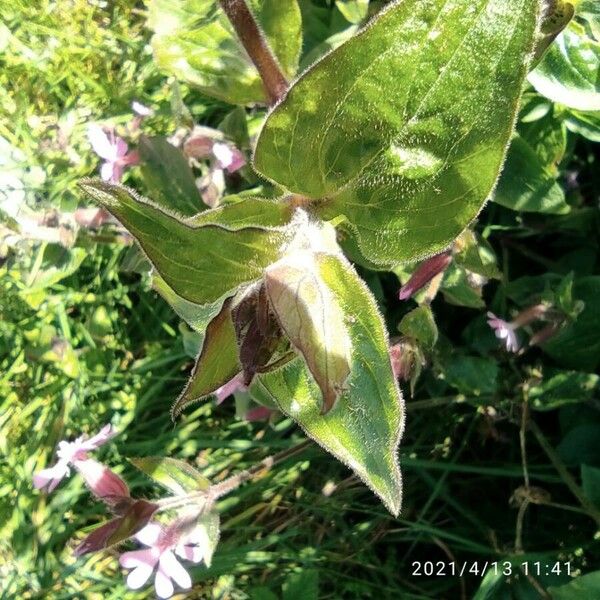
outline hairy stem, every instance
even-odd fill
[[[219,0],[220,4],[236,32],[240,41],[259,72],[271,104],[274,104],[284,96],[288,88],[288,83],[254,16],[248,6],[245,0]]]
[[[215,501],[236,489],[244,483],[262,474],[267,470],[289,458],[302,452],[308,447],[312,445],[312,440],[307,439],[290,448],[264,459],[249,469],[240,472],[226,479],[220,483],[212,486],[207,490],[194,492],[185,495],[169,497],[156,501],[159,507],[159,511],[171,510],[183,507],[199,500],[205,500],[208,506],[212,505]]]

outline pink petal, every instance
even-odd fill
[[[118,497],[129,496],[129,489],[125,482],[117,475],[104,465],[92,459],[75,460],[74,465],[83,477],[87,485],[90,489],[97,497],[101,498],[109,496],[114,496]]]
[[[82,445],[87,450],[95,449],[107,443],[111,439],[116,436],[118,432],[114,428],[111,424],[106,424],[100,431],[100,432],[88,439],[83,442]]]
[[[103,181],[113,181],[115,163],[111,162],[104,162],[101,167],[100,174]]]
[[[231,164],[227,168],[228,172],[232,173],[240,169],[245,166],[246,162],[245,156],[237,148],[233,148],[232,153],[233,154]]]
[[[129,574],[126,581],[129,588],[134,589],[138,589],[144,586],[152,574],[154,567],[149,566],[144,564],[137,567],[132,570]]]
[[[243,391],[246,389],[243,383],[243,375],[244,374],[240,373],[233,378],[215,391],[214,394],[216,397],[216,401],[217,405],[221,404],[224,400],[236,391]]]
[[[116,183],[120,183],[123,175],[123,167],[119,162],[115,162],[112,166],[113,170],[111,180],[111,182]]]
[[[128,153],[119,161],[121,165],[125,166],[129,166],[136,165],[140,163],[140,156],[138,150],[133,151]]]
[[[115,142],[116,156],[118,158],[120,158],[126,155],[128,150],[128,146],[126,142],[121,138],[117,137]]]
[[[122,567],[129,569],[141,566],[148,566],[152,568],[152,570],[157,563],[159,558],[159,552],[153,548],[137,550],[123,553],[119,558],[119,562]]]
[[[177,555],[186,560],[196,563],[198,563],[202,561],[204,554],[204,552],[202,548],[196,545],[178,545],[175,551]]]
[[[89,124],[87,133],[88,139],[94,151],[102,158],[108,161],[112,161],[117,157],[116,148],[102,128],[96,124]]]
[[[159,560],[159,572],[161,572],[175,581],[181,588],[186,589],[191,588],[192,582],[190,576],[186,570],[176,558],[172,551],[168,550],[163,552]]]
[[[158,598],[168,598],[172,596],[174,592],[174,587],[171,581],[168,576],[159,569],[156,574],[155,579],[155,588]]]
[[[160,536],[163,531],[163,529],[158,523],[153,522],[149,523],[136,534],[135,537],[139,542],[147,546],[155,546]]]
[[[47,492],[52,492],[64,477],[70,474],[70,472],[67,461],[60,460],[52,467],[44,469],[33,475],[33,484],[36,489],[40,489],[47,488]]]
[[[220,168],[227,169],[233,164],[234,160],[234,154],[232,150],[228,144],[220,142],[215,142],[212,148],[212,152],[217,161]]]

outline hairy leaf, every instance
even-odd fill
[[[210,486],[210,481],[202,475],[188,463],[184,461],[168,457],[142,457],[140,458],[130,458],[129,461],[137,468],[161,485],[178,495],[184,495],[190,492],[208,490]]]
[[[397,449],[403,427],[404,412],[402,399],[392,371],[385,328],[373,297],[349,264],[343,258],[329,254],[321,254],[315,257],[319,275],[340,306],[352,340],[351,369],[345,388],[334,407],[325,415],[321,414],[322,394],[304,361],[299,356],[279,370],[257,376],[256,384],[276,402],[283,412],[290,416],[305,430],[307,434],[354,471],[382,500],[391,512],[397,516],[401,505],[401,478],[398,464]]]
[[[80,185],[85,192],[111,212],[130,232],[137,240],[150,261],[168,285],[176,294],[193,303],[201,305],[215,302],[228,293],[234,293],[239,286],[261,277],[265,267],[279,258],[279,249],[288,236],[285,228],[242,226],[237,221],[241,203],[202,213],[193,225],[183,222],[127,188],[98,181],[84,180]],[[227,219],[230,209],[234,217],[234,222],[230,227]],[[248,200],[252,205],[255,200]]]
[[[241,368],[238,357],[238,347],[236,339],[236,333],[233,325],[231,311],[231,300],[227,300],[218,315],[211,321],[206,330],[201,350],[188,383],[183,391],[172,407],[171,413],[172,417],[176,417],[188,405],[209,395],[229,381],[240,372]]]
[[[565,199],[564,191],[557,181],[556,173],[544,165],[529,143],[520,136],[516,136],[511,145],[504,170],[493,197],[494,202],[516,211],[531,212],[538,212],[554,214],[564,214],[569,212],[570,208]]]
[[[302,74],[285,99],[272,111],[260,135],[254,157],[256,168],[266,177],[296,193],[322,201],[316,208],[325,219],[345,216],[356,235],[365,258],[380,263],[415,260],[445,248],[476,215],[494,187],[512,133],[521,92],[535,40],[540,4],[527,0],[406,0],[390,4],[357,35]]]
[[[574,109],[585,111],[600,111],[600,13],[597,2],[584,1],[576,6],[575,18],[557,38],[535,70],[529,76],[529,80],[536,90],[553,101],[558,102]]]
[[[157,65],[164,71],[181,80],[196,86],[206,94],[234,104],[245,104],[266,101],[265,91],[258,73],[241,46],[227,18],[218,5],[217,0],[148,0],[149,26],[155,33],[151,41]],[[300,10],[296,0],[250,0],[250,4],[285,74],[290,78],[294,76],[297,68],[302,42],[302,26]]]
[[[324,413],[329,411],[342,391],[350,370],[351,343],[341,306],[319,274],[319,255],[315,256],[308,252],[299,252],[289,257],[285,257],[267,269],[265,275],[265,285],[269,298],[269,303],[286,335],[303,356],[311,373],[322,391]]]

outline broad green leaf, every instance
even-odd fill
[[[341,306],[352,341],[351,370],[345,389],[332,409],[325,415],[321,414],[322,399],[321,392],[304,361],[298,357],[279,370],[258,376],[255,383],[276,402],[283,412],[295,420],[315,441],[349,467],[379,496],[392,514],[398,515],[401,505],[401,477],[398,464],[397,449],[403,427],[404,410],[401,395],[393,375],[388,350],[388,340],[382,319],[372,296],[349,264],[343,258],[329,254],[321,254],[316,259],[321,277]]]
[[[315,208],[327,220],[344,215],[357,236],[364,257],[378,263],[413,261],[443,249],[474,219],[496,183],[512,131],[534,41],[540,5],[529,0],[403,0],[381,11],[366,28],[304,73],[268,117],[257,144],[254,160],[258,172],[293,192],[322,201]]]
[[[159,205],[168,211],[185,216],[192,216],[206,208],[202,200],[195,182],[195,177],[183,153],[162,137],[150,137],[142,135],[139,142],[139,151],[142,164],[142,173],[144,180],[154,199]]]
[[[600,112],[586,112],[570,111],[565,120],[566,127],[572,132],[580,135],[594,142],[600,142]]]
[[[155,33],[151,41],[157,65],[164,71],[178,79],[198,87],[203,93],[234,104],[245,104],[266,101],[265,91],[258,73],[240,44],[226,16],[221,10],[216,0],[148,0],[149,17],[148,24]],[[295,0],[250,0],[250,4],[284,73],[291,78],[296,74],[302,42],[302,26],[300,10]]]
[[[594,372],[600,364],[600,277],[589,277],[576,280],[573,287],[573,298],[584,303],[583,311],[569,324],[543,346],[543,350],[564,367]]]
[[[553,101],[581,111],[600,111],[600,17],[596,2],[581,2],[576,8],[575,18],[557,38],[535,70],[529,76],[529,80],[536,90]]]
[[[202,347],[188,383],[183,391],[172,407],[171,414],[174,419],[188,404],[204,398],[235,377],[241,370],[238,354],[238,345],[231,314],[231,300],[227,300],[219,314],[211,321],[206,330]]]
[[[203,561],[208,568],[211,567],[213,555],[218,544],[220,536],[220,518],[218,513],[214,512],[200,516],[196,524],[196,533],[201,532],[201,538],[198,545],[204,550]]]
[[[600,598],[600,571],[595,571],[579,577],[578,577],[566,584],[558,587],[549,587],[548,590],[551,596],[552,600],[579,600]]]
[[[429,305],[424,304],[406,314],[402,319],[399,325],[399,331],[404,334],[413,338],[422,344],[427,349],[431,350],[436,344],[438,337],[438,329],[434,319],[433,314]]]
[[[129,231],[136,239],[152,264],[171,289],[182,298],[195,304],[209,304],[215,302],[227,294],[233,293],[242,285],[261,277],[265,268],[279,258],[280,248],[288,236],[284,227],[260,228],[256,226],[246,226],[239,222],[239,214],[244,211],[244,205],[239,204],[203,212],[190,223],[182,222],[148,200],[139,196],[127,188],[98,181],[85,180],[79,184],[88,195],[109,210]],[[227,222],[230,211],[233,216],[232,223]],[[267,209],[264,214],[271,215]]]
[[[320,276],[319,269],[320,256],[307,252],[299,252],[282,259],[268,268],[265,273],[265,285],[270,305],[282,329],[293,345],[303,356],[312,375],[322,391],[324,414],[331,409],[342,390],[350,371],[351,342],[342,309],[334,295]]]
[[[468,396],[479,396],[483,394],[492,394],[497,391],[499,369],[496,361],[492,359],[474,356],[469,356],[455,352],[451,352],[445,359],[441,367],[441,372],[444,380],[450,385],[458,390],[459,392]]]
[[[495,278],[500,279],[501,275],[497,265],[497,260],[493,249],[487,240],[479,236],[471,230],[467,228],[456,241],[454,245],[453,259],[456,265],[470,272],[486,278]]]
[[[187,462],[169,457],[142,457],[128,459],[134,466],[158,483],[172,492],[177,495],[184,495],[191,492],[208,490],[211,484],[209,480],[203,476]]]
[[[570,206],[566,203],[564,191],[557,181],[556,174],[542,164],[541,160],[530,145],[520,136],[516,136],[511,144],[503,173],[493,196],[494,202],[516,211],[549,213],[550,214],[564,214],[570,212]]]
[[[305,569],[298,572],[291,573],[283,584],[281,600],[319,600],[319,589],[318,584],[319,578],[319,574],[317,570],[310,569]]]

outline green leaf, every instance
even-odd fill
[[[335,4],[339,11],[341,12],[345,19],[354,24],[358,24],[365,20],[368,14],[369,6],[369,0],[336,0]]]
[[[504,170],[493,197],[494,202],[516,211],[549,213],[550,214],[564,214],[570,212],[570,206],[566,203],[564,191],[557,182],[555,173],[543,165],[533,149],[521,136],[515,136],[509,150]]]
[[[552,600],[578,600],[600,598],[600,570],[578,577],[565,585],[557,587],[548,587]]]
[[[467,395],[479,396],[483,394],[492,394],[497,390],[499,369],[496,360],[474,356],[469,356],[453,352],[446,357],[442,366],[442,375],[448,384],[455,388],[461,393]]]
[[[595,467],[585,464],[581,464],[581,472],[582,488],[585,495],[596,507],[600,509],[600,468]]]
[[[167,284],[177,295],[190,302],[201,305],[215,302],[227,295],[231,295],[242,285],[261,277],[265,268],[279,258],[280,248],[288,236],[284,226],[272,227],[274,215],[277,219],[284,213],[269,209],[272,204],[254,200],[203,212],[191,221],[182,222],[151,202],[125,187],[92,180],[84,180],[80,184],[83,190],[120,220],[138,242],[150,261]],[[256,225],[259,213],[265,215],[268,225],[262,228]],[[246,206],[250,208],[251,220],[245,213]],[[260,210],[255,210],[258,202]],[[247,226],[250,219],[253,224]]]
[[[397,449],[403,427],[404,411],[402,397],[392,372],[386,331],[373,297],[349,264],[342,257],[329,254],[321,254],[316,259],[321,277],[341,306],[352,341],[351,372],[344,391],[331,411],[325,415],[321,414],[321,392],[303,360],[298,357],[279,370],[257,376],[255,383],[277,403],[281,410],[295,420],[315,441],[349,467],[379,496],[392,514],[398,515],[401,504],[401,477],[398,462]]]
[[[315,206],[324,219],[332,219],[344,215],[355,233],[365,258],[380,263],[413,261],[444,249],[478,213],[496,182],[513,129],[522,88],[534,42],[540,3],[527,0],[407,0],[392,4],[371,21],[370,25],[303,74],[282,102],[270,113],[258,141],[253,162],[260,173],[291,191],[313,199],[326,199]]]
[[[142,135],[139,142],[139,151],[142,164],[142,173],[145,183],[157,204],[168,211],[186,216],[193,216],[207,207],[202,200],[195,182],[195,177],[183,153],[162,137],[150,137]]]
[[[211,567],[213,555],[218,544],[220,536],[220,518],[218,513],[214,512],[209,513],[201,516],[197,521],[196,526],[204,539],[199,543],[200,547],[204,548],[204,553],[203,560],[207,568]]]
[[[594,372],[600,364],[600,308],[599,304],[600,294],[600,277],[588,277],[581,279],[576,279],[573,286],[573,296],[575,300],[583,301],[585,305],[582,311],[573,322],[569,324],[556,335],[543,345],[542,349],[561,365],[569,368]]]
[[[319,273],[320,256],[307,252],[297,252],[271,265],[265,272],[265,286],[271,307],[282,329],[293,345],[304,358],[310,371],[321,390],[323,398],[323,413],[329,412],[343,389],[350,370],[351,343],[342,308]]]
[[[187,405],[202,399],[211,394],[238,374],[241,370],[238,355],[238,345],[231,314],[231,300],[227,300],[219,314],[211,321],[206,330],[202,347],[187,385],[171,409],[171,414],[174,419]]]
[[[134,466],[158,483],[172,492],[177,495],[184,495],[190,492],[208,490],[211,484],[209,480],[203,476],[193,467],[184,461],[168,457],[143,457],[128,459]]]
[[[464,268],[453,262],[448,267],[445,272],[440,288],[446,301],[457,306],[463,306],[471,308],[482,308],[486,305],[482,298],[482,292],[481,287],[476,286],[471,283],[467,272]]]
[[[548,370],[544,372],[544,376],[540,383],[530,387],[528,396],[532,407],[537,410],[552,410],[564,405],[578,403],[591,399],[600,386],[600,375],[575,371]]]
[[[265,91],[258,73],[241,46],[226,16],[218,6],[216,0],[148,0],[149,17],[148,24],[155,33],[151,41],[157,65],[164,71],[178,79],[198,87],[203,93],[234,104],[245,104],[266,101]],[[251,0],[250,4],[285,74],[292,79],[296,72],[302,43],[302,26],[300,10],[296,0]]]
[[[154,274],[152,278],[152,286],[164,299],[170,305],[180,318],[184,320],[195,332],[204,332],[210,322],[221,310],[224,301],[220,299],[211,304],[199,305],[189,301],[176,294],[159,275]]]
[[[438,330],[431,309],[429,305],[423,304],[405,315],[399,325],[400,332],[422,343],[425,348],[431,350],[436,344],[438,337]]]
[[[529,81],[539,93],[554,101],[575,109],[585,111],[600,111],[600,49],[600,15],[598,14],[597,3],[581,2],[576,8],[575,18],[557,38],[535,70],[529,76]]]

